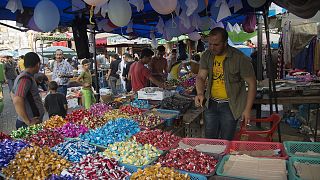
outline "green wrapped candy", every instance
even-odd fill
[[[43,125],[41,124],[35,124],[37,125],[33,125],[26,128],[24,127],[22,127],[17,130],[11,132],[10,136],[13,138],[19,138],[23,139],[29,137],[31,135],[37,134],[38,132],[39,131],[43,129]]]

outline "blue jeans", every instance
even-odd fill
[[[9,90],[10,93],[12,89],[14,84],[15,79],[7,79]]]
[[[210,99],[208,110],[207,108],[204,113],[205,133],[205,137],[211,139],[216,139],[220,138],[221,139],[232,140],[234,136],[238,120],[235,120],[231,111],[229,107],[229,103],[228,102],[222,103],[218,103],[215,101]]]
[[[111,76],[109,78],[109,87],[111,88],[113,95],[117,95],[118,94],[116,85],[117,83],[118,78]]]
[[[67,85],[60,85],[57,90],[57,92],[65,95],[66,97],[67,93]]]

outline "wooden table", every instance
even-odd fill
[[[314,141],[317,141],[317,135],[318,121],[320,121],[319,116],[320,100],[320,96],[297,96],[295,97],[278,97],[277,99],[277,103],[280,104],[317,104],[316,122],[315,125],[314,130],[315,128],[314,137]],[[270,102],[268,98],[264,98],[260,99],[256,99],[253,103],[259,105],[264,104],[269,104],[269,102]],[[275,103],[274,98],[272,102],[273,104]],[[261,109],[260,110],[261,112]],[[309,114],[308,115],[309,117]]]

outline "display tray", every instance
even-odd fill
[[[290,141],[286,141],[282,144],[284,144],[284,147],[287,154],[291,157],[301,156],[302,157],[315,157],[320,158],[320,143],[318,142],[306,142]],[[312,156],[304,155],[297,155],[294,153],[299,152],[306,152],[308,151],[312,151],[316,153],[319,153],[319,155]]]
[[[273,142],[263,142],[245,141],[230,141],[229,146],[228,153],[229,155],[231,151],[248,151],[267,150],[275,150],[279,149],[280,151],[280,152],[279,156],[258,156],[256,157],[267,158],[284,159],[288,159],[288,156],[285,151],[284,147],[281,143]]]
[[[146,114],[151,113],[152,113],[157,116],[160,116],[160,118],[165,120],[166,127],[167,126],[171,126],[173,125],[173,121],[179,117],[180,113],[181,112],[173,110],[159,109],[153,109],[151,110],[146,112]]]
[[[187,170],[176,169],[174,170],[178,170],[180,172],[184,173],[188,173],[193,174],[196,178],[194,180],[197,180],[199,178],[201,180],[205,178],[206,179],[210,177],[211,177],[216,174],[216,171],[219,164],[222,159],[223,156],[219,154],[207,153],[203,152],[201,153],[206,154],[213,157],[219,161],[217,163],[214,170],[208,174],[200,174],[200,173],[185,171]],[[164,151],[164,153],[160,156],[165,156],[165,155],[170,152],[168,151]],[[191,179],[193,180],[192,178]]]
[[[140,129],[145,130],[152,130],[157,128],[165,123],[165,120],[161,120],[161,121],[162,122],[157,125],[150,127],[144,126],[140,126],[139,124]]]
[[[288,172],[288,176],[290,180],[300,180],[302,179],[298,176],[295,168],[294,165],[295,162],[305,163],[314,164],[319,164],[320,166],[320,158],[301,157],[290,157],[288,162],[287,163]]]

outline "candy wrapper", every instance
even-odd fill
[[[38,125],[33,125],[29,126],[26,128],[22,127],[17,130],[11,132],[10,136],[14,138],[19,138],[23,139],[29,137],[29,136],[37,133],[43,129],[43,125],[41,124],[36,124]]]
[[[46,179],[49,180],[73,180],[74,178],[72,176],[68,175],[52,175],[48,178]]]
[[[146,167],[146,168],[142,170],[140,169],[136,172],[131,175],[130,180],[165,180],[169,179],[182,180],[190,180],[190,176],[189,178],[188,174],[182,174],[172,168],[165,167],[161,167],[161,164],[158,163],[158,164],[152,166]]]
[[[119,118],[129,118],[129,114],[123,112],[118,109],[114,109],[114,110],[109,111],[105,113],[104,118],[108,121],[113,120]]]
[[[112,107],[111,106],[104,103],[98,103],[94,104],[90,107],[89,112],[94,116],[98,116],[100,117],[104,115],[105,113],[106,112],[112,109]]]
[[[140,129],[137,122],[134,121],[129,119],[122,118],[118,118],[118,119],[109,122],[103,126],[94,130],[91,130],[86,133],[87,134],[81,135],[80,134],[80,138],[85,141],[87,141],[91,143],[96,144],[103,146],[106,146],[115,142],[121,141],[125,141],[127,139],[131,137],[135,134],[140,131]]]
[[[201,174],[208,174],[213,173],[218,162],[215,158],[206,154],[205,154],[193,149],[181,149],[177,148],[179,149],[170,150],[170,152],[166,154],[166,155],[159,158],[158,161],[162,166],[171,167],[182,170]]]
[[[68,122],[61,117],[61,116],[56,115],[54,116],[53,116],[48,120],[43,123],[44,124],[44,128],[47,128],[52,129],[61,127]]]
[[[8,135],[2,132],[0,132],[0,141],[4,140],[5,139],[10,139],[12,138]]]
[[[26,139],[28,142],[33,143],[36,145],[41,147],[46,146],[52,147],[64,141],[64,136],[61,135],[57,130],[51,129],[43,129],[43,130],[38,132],[38,133],[31,136]]]
[[[17,141],[6,139],[1,141],[0,142],[0,169],[7,166],[12,159],[14,159],[15,156],[17,152],[18,152],[22,149],[29,146],[28,144],[22,141]]]
[[[64,137],[70,138],[74,138],[80,136],[78,135],[86,133],[89,129],[86,126],[82,125],[73,124],[68,122],[69,123],[67,123],[63,126],[62,127],[57,129],[57,131],[61,133]]]
[[[142,145],[136,142],[131,140],[132,141],[119,142],[113,143],[115,144],[110,144],[104,152],[103,154],[109,158],[113,158],[125,164],[133,165],[138,166],[148,165],[155,158],[161,155],[161,151],[158,150],[153,146],[149,144]]]
[[[75,140],[70,140],[63,143],[61,143],[52,148],[52,152],[53,150],[66,159],[72,162],[79,162],[82,157],[88,154],[92,154],[97,152],[96,147],[88,144],[88,142]]]
[[[81,161],[81,162],[75,164],[70,168],[68,170],[69,173],[73,175],[76,179],[84,180],[91,179],[127,179],[125,178],[131,175],[127,170],[126,172],[125,168],[118,165],[117,161],[113,160],[114,159],[109,159],[98,154],[93,154],[95,155],[88,155],[84,157]]]
[[[149,100],[145,100],[135,99],[129,104],[133,107],[134,107],[142,109],[149,109],[151,107],[148,101]]]
[[[149,130],[141,131],[135,135],[134,136],[133,138],[138,142],[142,144],[150,144],[162,150],[168,150],[173,146],[178,146],[178,142],[182,139],[181,138],[174,135],[169,132],[162,131],[158,129],[154,130]]]
[[[65,119],[67,121],[73,123],[78,123],[84,119],[86,117],[90,117],[91,115],[91,113],[89,111],[81,109],[73,111],[70,113],[68,113]]]
[[[163,123],[165,121],[161,119],[160,116],[157,116],[153,114],[141,114],[143,115],[138,115],[132,116],[132,119],[138,122],[139,124],[139,126],[146,128],[153,128]]]
[[[3,168],[3,173],[7,178],[20,179],[43,179],[47,178],[52,174],[61,174],[62,170],[67,168],[71,166],[71,164],[56,153],[52,152],[48,147],[41,148],[37,146],[29,147],[25,148],[18,152],[13,160],[9,164],[6,168]]]
[[[140,115],[144,112],[140,109],[135,107],[133,107],[130,105],[124,105],[120,107],[120,111],[123,113],[125,113],[131,115]]]
[[[86,127],[91,129],[95,129],[102,126],[106,124],[107,121],[108,123],[108,119],[106,119],[106,118],[102,116],[103,117],[95,116],[91,116],[89,117],[85,117],[81,122],[77,123],[80,124]]]

